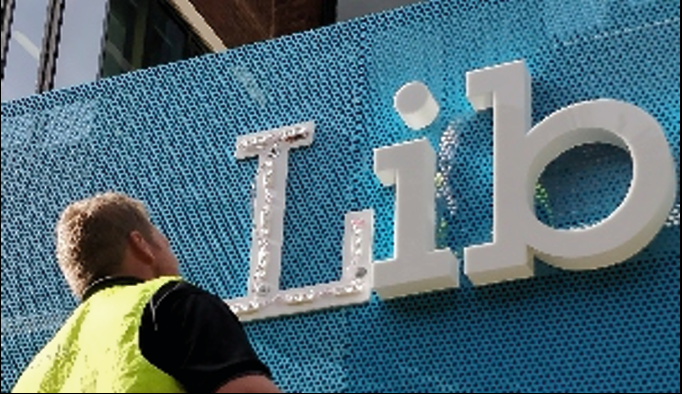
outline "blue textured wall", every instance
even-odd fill
[[[605,97],[628,101],[650,112],[663,126],[679,171],[680,107],[680,1],[668,0],[551,0],[461,1],[429,2],[319,30],[152,69],[2,105],[2,391],[9,390],[23,367],[59,326],[75,304],[54,263],[52,228],[60,211],[69,201],[112,188],[145,200],[152,209],[155,222],[171,237],[188,279],[226,298],[245,294],[251,225],[250,196],[256,161],[236,161],[233,156],[236,136],[309,120],[318,124],[314,146],[291,153],[282,280],[286,288],[334,280],[339,276],[344,212],[371,207],[376,210],[375,260],[392,255],[393,191],[380,185],[372,173],[372,148],[427,136],[439,153],[439,169],[446,180],[439,189],[439,243],[460,253],[465,246],[489,241],[492,222],[491,113],[475,114],[464,97],[465,71],[524,58],[533,77],[534,121],[577,101]],[[538,263],[534,279],[477,288],[465,284],[459,289],[386,302],[375,299],[366,305],[247,324],[253,342],[284,390],[309,392],[500,391],[509,392],[680,391],[680,245],[679,196],[669,221],[649,247],[625,263],[593,272],[565,273]],[[616,148],[589,146],[573,150],[555,161],[540,178],[548,194],[548,205],[537,203],[541,219],[563,229],[601,220],[615,208],[627,190],[631,167],[629,156]],[[419,133],[408,130],[392,110],[392,95],[403,83],[416,79],[426,81],[443,109],[435,123]]]

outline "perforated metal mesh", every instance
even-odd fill
[[[290,161],[283,261],[283,287],[291,288],[339,278],[344,212],[372,207],[376,212],[375,260],[393,255],[393,190],[382,187],[372,173],[372,148],[427,136],[439,154],[438,241],[460,255],[465,246],[491,241],[492,222],[492,122],[490,113],[476,114],[465,100],[464,72],[522,58],[527,61],[533,80],[535,122],[561,108],[582,100],[607,97],[628,101],[649,111],[663,126],[679,170],[679,1],[511,0],[482,2],[433,1],[310,32],[17,101],[2,106],[2,391],[9,390],[28,361],[55,331],[75,305],[54,263],[52,228],[61,209],[72,200],[114,188],[147,201],[157,224],[170,236],[188,279],[225,298],[245,294],[250,236],[250,189],[256,161],[235,161],[233,152],[236,136],[309,120],[317,122],[316,140],[310,148],[293,150]],[[679,392],[680,294],[679,197],[672,217],[649,247],[625,263],[593,272],[564,273],[538,262],[534,279],[476,288],[466,283],[459,289],[385,302],[375,299],[366,305],[247,324],[247,329],[260,355],[272,367],[278,383],[289,392],[540,392],[583,392],[594,391]],[[625,152],[605,146],[588,146],[568,152],[549,166],[541,178],[536,206],[541,220],[565,229],[596,222],[608,215],[624,197],[631,177],[631,161]],[[403,83],[416,79],[425,81],[442,107],[436,123],[419,132],[409,131],[392,109],[392,96]]]

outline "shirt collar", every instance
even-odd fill
[[[135,285],[144,282],[144,281],[138,278],[127,276],[123,276],[119,277],[105,277],[97,280],[87,287],[83,294],[82,302],[84,302],[98,292],[105,289],[116,286],[124,286]]]

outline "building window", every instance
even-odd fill
[[[192,57],[210,52],[187,24],[166,1],[154,0],[110,0],[109,10],[106,26],[106,37],[100,77],[108,77],[134,70],[163,64]]]
[[[2,45],[1,52],[2,89],[2,102],[12,100],[48,90],[89,82],[135,70],[180,60],[211,52],[190,26],[166,0],[2,0]]]
[[[16,0],[3,3],[3,43],[7,46],[3,49],[1,97],[3,102],[34,94],[38,89],[38,80],[44,34],[50,0]]]
[[[61,88],[97,80],[99,73],[104,31],[108,0],[66,0],[62,18],[53,88]]]

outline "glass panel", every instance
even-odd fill
[[[146,67],[163,64],[182,59],[188,34],[184,31],[182,26],[171,16],[170,12],[174,12],[155,2],[150,11],[147,21],[147,26],[143,66]]]
[[[191,57],[208,52],[184,20],[178,15],[174,9],[164,2],[144,0],[110,0],[110,9],[107,22],[107,37],[101,75],[105,77],[116,75],[137,69],[159,65]]]
[[[49,0],[21,0],[16,2],[11,30],[11,37],[9,43],[5,69],[1,87],[2,102],[27,96],[36,92],[37,77],[40,55]]]
[[[202,55],[209,52],[204,43],[200,41],[199,37],[195,35],[190,35],[187,46],[185,48],[184,58],[187,59],[193,57]]]
[[[53,87],[58,88],[92,81],[96,80],[99,70],[99,64],[103,41],[104,23],[107,5],[107,0],[66,0],[63,18],[59,50],[56,66],[56,73]]]
[[[136,38],[139,33],[136,29],[136,23],[139,13],[147,8],[148,0],[134,1],[136,0],[110,0],[106,26],[106,39],[102,64],[101,77],[107,77],[116,75],[136,69],[133,63],[133,48]]]

